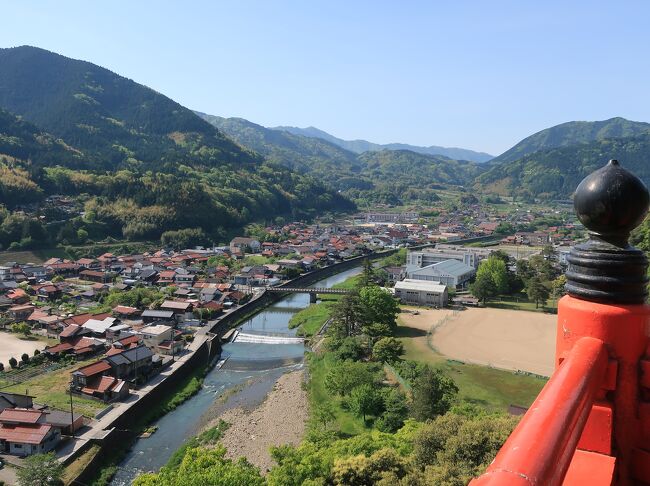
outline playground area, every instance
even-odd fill
[[[441,309],[419,310],[414,314],[407,311],[400,314],[400,325],[414,330],[413,337],[420,352],[438,353],[455,360],[509,370],[520,370],[549,377],[553,370],[555,342],[556,316],[551,314],[514,310],[487,308],[467,308],[462,310]]]
[[[44,349],[46,345],[43,341],[35,339],[31,340],[27,339],[21,339],[18,335],[7,332],[0,332],[0,361],[7,369],[9,366],[9,361],[11,357],[13,357],[20,361],[22,354],[25,353],[32,357],[36,349],[40,350]]]

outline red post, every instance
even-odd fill
[[[558,317],[556,359],[556,365],[565,358],[577,341],[584,336],[590,336],[602,340],[607,348],[610,360],[610,375],[609,383],[605,383],[600,398],[604,407],[611,407],[613,418],[612,423],[606,423],[596,415],[590,419],[590,426],[580,444],[582,449],[605,453],[609,452],[597,449],[598,437],[607,434],[611,443],[609,448],[616,457],[617,471],[615,484],[620,485],[634,484],[632,466],[633,451],[641,445],[642,425],[639,408],[642,402],[642,396],[640,388],[640,364],[646,350],[647,342],[646,330],[650,321],[650,308],[647,304],[631,305],[610,305],[587,301],[569,296],[564,296],[560,301],[558,307]]]
[[[484,475],[472,482],[471,486],[526,485],[560,486],[573,458],[575,450],[590,412],[593,401],[603,381],[607,365],[607,353],[602,341],[594,338],[586,337],[578,340],[566,359],[556,371],[499,452],[497,456]]]
[[[556,369],[550,380],[483,476],[471,483],[475,486],[494,485],[560,485],[568,486],[599,485],[631,486],[650,483],[650,307],[646,303],[648,292],[648,260],[643,252],[630,246],[628,240],[631,231],[643,221],[650,204],[650,194],[643,182],[620,166],[616,160],[586,177],[575,190],[574,203],[577,216],[589,231],[589,240],[573,248],[568,258],[567,295],[559,301],[556,346]]]

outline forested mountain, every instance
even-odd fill
[[[486,162],[494,157],[489,154],[460,148],[433,146],[424,147],[398,143],[382,144],[378,144],[362,140],[353,140],[349,141],[338,138],[326,132],[314,127],[301,128],[288,126],[279,126],[271,129],[285,131],[297,135],[322,139],[355,153],[360,154],[367,151],[396,150],[408,150],[413,152],[431,155],[440,155],[459,160],[466,160],[481,163]]]
[[[269,129],[241,118],[227,118],[196,112],[200,116],[223,132],[241,145],[263,155],[269,160],[286,166],[301,173],[309,173],[337,188],[339,179],[359,173],[362,168],[355,154],[325,140],[296,135],[283,131]]]
[[[436,192],[441,189],[441,185],[456,185],[463,186],[469,184],[484,170],[482,164],[465,161],[458,161],[441,156],[427,155],[405,150],[384,150],[363,153],[358,158],[364,165],[363,177],[373,182],[373,190],[365,190],[358,185],[352,185],[346,194],[352,197],[365,199],[370,201],[394,203],[417,200],[430,202],[438,199]],[[354,178],[349,181],[354,183]]]
[[[254,220],[268,220],[283,214],[291,218],[306,217],[331,210],[354,209],[351,202],[312,177],[299,174],[241,147],[192,112],[159,93],[90,63],[74,60],[37,48],[21,47],[0,50],[0,108],[8,109],[0,114],[0,169],[5,175],[0,182],[0,203],[11,209],[20,204],[33,203],[15,215],[0,210],[0,245],[6,247],[9,242],[22,247],[50,244],[54,241],[76,243],[88,237],[97,240],[108,236],[132,239],[158,238],[163,231],[192,229],[195,242],[217,240],[230,228],[235,228]],[[51,194],[71,195],[79,209],[71,214],[45,214],[44,198]],[[15,228],[18,219],[26,229],[7,237],[7,224]],[[29,228],[44,222],[46,227],[38,231],[38,239]],[[12,197],[19,191],[22,197]]]
[[[393,150],[369,151],[358,155],[319,138],[302,136],[279,130],[268,129],[240,118],[226,118],[201,114],[206,119],[243,146],[265,155],[270,160],[310,174],[328,183],[346,195],[362,203],[380,203],[399,204],[404,202],[436,200],[435,190],[442,185],[469,185],[482,170],[480,165],[472,162],[454,160],[443,156],[422,154],[405,150]]]
[[[634,137],[624,138],[607,138],[585,143],[547,150],[541,150],[511,161],[492,166],[489,170],[477,178],[476,188],[492,192],[526,197],[559,198],[569,197],[582,179],[591,172],[603,166],[611,159],[618,159],[624,167],[630,170],[650,186],[650,133]]]
[[[242,150],[190,110],[149,88],[88,62],[71,59],[39,48],[25,46],[0,50],[0,107],[21,116],[46,131],[81,149],[89,149],[86,159],[86,167],[107,169],[130,168],[154,169],[173,168],[180,164],[217,166],[225,163],[248,164],[256,162],[255,156]]]
[[[574,121],[565,123],[545,129],[530,136],[521,141],[507,151],[491,160],[489,164],[493,165],[504,162],[511,162],[537,151],[569,146],[605,139],[634,137],[650,133],[650,123],[630,121],[620,117],[616,117],[608,120],[591,122],[581,121]]]

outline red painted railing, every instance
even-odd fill
[[[470,483],[474,486],[650,486],[650,307],[647,303],[648,289],[648,261],[643,252],[628,244],[630,232],[643,221],[650,205],[650,193],[642,181],[624,169],[614,160],[586,177],[575,190],[574,201],[577,216],[589,232],[589,239],[573,248],[567,260],[567,295],[559,300],[556,337],[555,372],[538,397],[484,474]]]
[[[597,338],[584,337],[577,341],[566,360],[560,365],[486,471],[484,475],[470,483],[473,486],[516,485],[539,485],[550,486],[561,485],[573,457],[596,395],[603,381],[607,365],[607,354],[603,342]]]

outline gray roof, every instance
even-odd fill
[[[142,317],[165,318],[172,318],[174,314],[174,312],[173,311],[161,310],[153,310],[149,309],[144,311],[143,310]]]
[[[119,353],[106,358],[106,362],[107,361],[112,365],[117,366],[131,363],[131,360],[127,359],[123,354],[124,353]]]
[[[460,276],[470,272],[474,272],[474,267],[468,265],[458,260],[450,259],[437,263],[433,265],[438,271],[446,273],[451,275]]]
[[[71,425],[72,420],[72,415],[68,412],[57,410],[45,410],[46,418],[46,422],[52,425],[60,427],[67,427]],[[76,420],[82,416],[81,414],[74,413],[74,420]]]
[[[154,353],[146,346],[138,346],[140,347],[133,348],[125,351],[119,354],[129,359],[132,363],[133,362],[141,360],[152,357]]]

